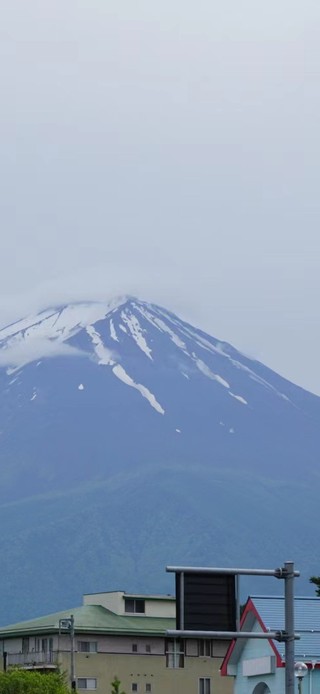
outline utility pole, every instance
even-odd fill
[[[285,690],[286,694],[294,694],[295,690],[295,646],[294,642],[295,638],[294,625],[294,564],[291,560],[284,563],[284,586],[285,608],[285,631],[286,635],[285,642]]]
[[[75,642],[74,625],[74,618],[72,614],[70,617],[70,631],[71,653],[71,686],[72,690],[76,690],[75,662],[75,645],[74,640]]]
[[[76,685],[75,662],[75,642],[74,621],[74,617],[75,616],[71,615],[67,618],[63,618],[59,620],[59,636],[58,634],[59,645],[58,649],[60,649],[60,636],[61,630],[65,630],[69,633],[70,637],[70,661],[71,659],[70,668],[70,678],[71,688],[74,692],[76,689]]]

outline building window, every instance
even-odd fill
[[[127,613],[144,614],[145,612],[145,600],[143,599],[139,599],[125,598],[125,612]]]
[[[148,643],[145,647],[145,649],[146,653],[150,654],[151,652],[151,645],[149,644]]]
[[[131,691],[133,692],[137,692],[138,690],[138,684],[136,683],[132,683],[131,687]]]
[[[199,681],[199,694],[211,694],[211,679],[209,678],[200,678]]]
[[[95,678],[78,678],[77,683],[78,689],[91,690],[96,690],[97,688],[97,679]]]
[[[166,642],[166,666],[169,668],[184,668],[184,644],[183,640],[179,639],[168,639]]]
[[[133,643],[132,646],[132,652],[133,652],[137,653],[138,651],[138,645],[135,643]]]
[[[98,646],[97,642],[89,641],[78,641],[77,648],[78,652],[92,653],[96,653],[98,650]]]
[[[35,650],[37,653],[41,653],[46,654],[47,657],[52,658],[53,656],[53,639],[54,638],[51,637],[47,638],[35,638]]]
[[[146,683],[146,687],[145,691],[147,692],[151,692],[152,690],[151,683]]]
[[[25,654],[29,652],[29,637],[23,637],[22,640],[22,653]]]
[[[212,653],[211,646],[211,640],[202,639],[198,641],[198,655],[204,657],[211,657],[211,651]]]

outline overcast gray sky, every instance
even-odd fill
[[[70,300],[132,293],[143,299],[161,303],[207,331],[256,357],[294,381],[320,394],[319,345],[320,244],[319,137],[320,4],[318,0],[197,0],[4,0],[0,4],[0,191],[1,254],[0,263],[0,324],[4,324],[36,308]]]

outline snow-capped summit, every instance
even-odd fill
[[[298,431],[297,420],[307,430],[311,445],[318,422],[320,400],[290,383],[259,363],[243,355],[230,346],[191,326],[166,309],[131,297],[123,297],[107,302],[78,303],[45,310],[0,330],[0,373],[1,385],[0,404],[3,465],[7,466],[16,448],[16,437],[21,438],[25,459],[32,461],[32,488],[42,490],[50,479],[51,487],[59,487],[60,465],[65,467],[64,450],[68,449],[68,469],[65,473],[69,480],[90,478],[93,467],[99,475],[107,474],[115,459],[124,470],[138,460],[157,458],[168,461],[171,457],[214,465],[224,461],[233,466],[243,448],[242,459],[249,470],[262,464],[255,454],[263,441],[264,453],[275,438],[291,450],[292,430]],[[15,485],[10,494],[18,497],[25,489]],[[304,461],[313,467],[313,458],[304,449]],[[287,465],[285,458],[275,463],[278,471]]]
[[[166,309],[131,297],[122,297],[110,302],[79,303],[48,309],[0,330],[0,517],[10,531],[0,539],[0,551],[4,557],[15,552],[16,561],[31,562],[32,586],[47,583],[47,565],[61,590],[63,578],[57,574],[49,552],[45,563],[40,561],[47,543],[54,548],[80,590],[100,590],[101,580],[80,587],[80,578],[106,574],[123,585],[118,567],[140,576],[136,589],[155,589],[142,581],[152,562],[165,562],[207,563],[208,542],[220,556],[220,565],[227,565],[232,546],[232,563],[243,564],[238,532],[240,524],[248,552],[269,546],[269,557],[275,544],[270,544],[288,511],[287,491],[289,479],[291,500],[310,479],[312,495],[317,489],[320,440],[320,399],[289,382],[260,363],[245,356],[231,346],[195,328]],[[268,507],[268,519],[277,507],[272,533],[263,526],[257,547],[256,530],[262,524],[260,510]],[[3,590],[9,597],[13,571],[2,577]],[[89,573],[82,563],[77,574],[78,551],[88,559]],[[22,537],[26,531],[29,540],[24,547],[14,541],[16,531]],[[251,507],[256,505],[256,521],[252,524]],[[31,551],[41,543],[41,556]],[[60,606],[46,603],[50,609]]]
[[[107,302],[78,303],[46,310],[0,330],[0,365],[5,366],[8,377],[18,371],[22,374],[22,370],[29,364],[55,357],[80,357],[94,361],[98,365],[107,367],[114,376],[140,393],[158,413],[165,414],[165,409],[159,403],[156,395],[149,390],[148,381],[161,369],[170,368],[171,376],[180,377],[189,381],[199,377],[211,381],[213,392],[219,388],[225,389],[228,395],[239,404],[248,405],[247,395],[248,383],[250,392],[253,380],[261,388],[289,402],[286,385],[282,379],[278,379],[278,386],[274,384],[274,374],[270,373],[270,379],[261,376],[261,365],[245,357],[230,347],[194,328],[163,308],[127,296]],[[130,370],[131,364],[141,375],[141,382],[137,383]],[[243,392],[238,392],[240,382]],[[10,380],[9,386],[16,381]],[[172,394],[168,391],[169,401]]]

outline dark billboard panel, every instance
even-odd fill
[[[176,573],[176,591],[177,629],[200,631],[236,631],[236,589],[235,576],[228,574],[190,573],[184,572],[181,579],[181,573]],[[183,615],[180,614],[183,609]],[[181,588],[183,593],[181,596]]]

